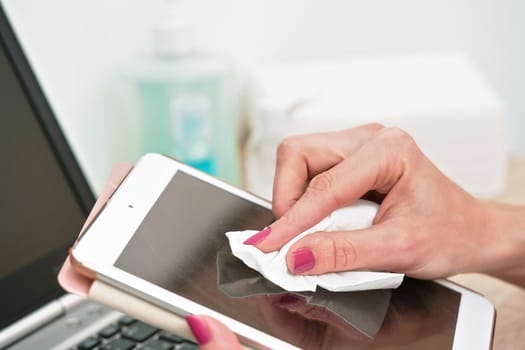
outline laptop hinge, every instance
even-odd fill
[[[0,331],[0,348],[3,348],[19,340],[61,316],[82,302],[83,298],[71,294],[67,294],[47,304],[16,322]]]

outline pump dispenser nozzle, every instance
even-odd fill
[[[194,38],[192,26],[192,21],[189,15],[185,15],[179,1],[175,0],[165,0],[165,4],[159,17],[152,29],[154,53],[159,56],[175,56],[189,54],[193,52],[194,48]]]

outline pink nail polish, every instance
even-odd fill
[[[210,340],[210,334],[206,325],[203,320],[196,316],[190,315],[185,317],[186,320],[191,330],[199,345],[203,345],[207,344]]]
[[[254,245],[260,242],[264,239],[269,235],[271,231],[271,227],[267,226],[269,227],[265,227],[264,229],[253,235],[244,241],[243,244],[252,245]]]
[[[315,266],[315,258],[313,253],[311,249],[307,248],[302,248],[297,250],[292,253],[293,259],[293,273],[301,273],[307,271],[311,269]]]

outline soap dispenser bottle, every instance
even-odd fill
[[[230,61],[223,58],[197,51],[195,47],[191,20],[183,15],[180,8],[175,1],[166,1],[166,9],[152,31],[153,55],[136,61],[129,66],[127,73],[137,93],[139,123],[142,136],[142,152],[157,152],[172,156],[185,163],[236,185],[241,185],[238,143],[238,125],[239,105],[235,72]]]

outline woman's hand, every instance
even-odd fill
[[[379,198],[381,203],[372,227],[367,229],[326,233],[320,232],[307,236],[295,243],[288,253],[287,262],[290,271],[305,274],[319,274],[332,271],[363,269],[403,272],[410,276],[427,279],[439,278],[462,272],[485,272],[525,286],[525,208],[476,199],[463,190],[438,170],[420,150],[410,136],[402,130],[371,124],[338,132],[298,136],[286,139],[279,146],[274,184],[273,211],[279,219],[268,228],[253,236],[248,241],[264,251],[276,250],[301,232],[315,224],[334,210],[364,196]],[[186,319],[203,350],[230,349],[242,349],[238,339],[226,326],[210,317],[204,316],[191,316]],[[321,324],[331,324],[322,312],[312,312],[311,306],[298,303],[286,306],[292,313],[266,307],[266,313],[271,312],[269,319],[287,319],[282,324],[292,327],[304,327],[305,318],[322,319]],[[321,327],[335,343],[340,337],[347,346],[352,341],[361,341],[346,328],[333,321],[333,327]],[[390,334],[387,327],[383,327],[377,339],[383,336],[390,342],[401,333],[396,329]]]
[[[374,195],[383,199],[372,227],[361,230],[326,233],[320,232],[305,237],[294,244],[287,255],[287,264],[290,271],[301,274],[320,274],[333,271],[368,269],[372,270],[401,272],[413,277],[428,279],[440,278],[462,272],[488,272],[495,273],[523,266],[525,228],[523,208],[510,208],[474,198],[449,179],[435,167],[406,132],[396,128],[386,128],[375,123],[338,132],[314,134],[288,138],[281,143],[278,149],[273,198],[273,211],[279,219],[248,241],[265,252],[277,250],[299,233],[312,226],[336,209],[349,204],[366,195]]]
[[[199,345],[201,350],[231,350],[242,349],[242,348],[235,334],[227,327],[225,325],[211,317],[202,315],[198,316],[187,316],[186,320]]]

